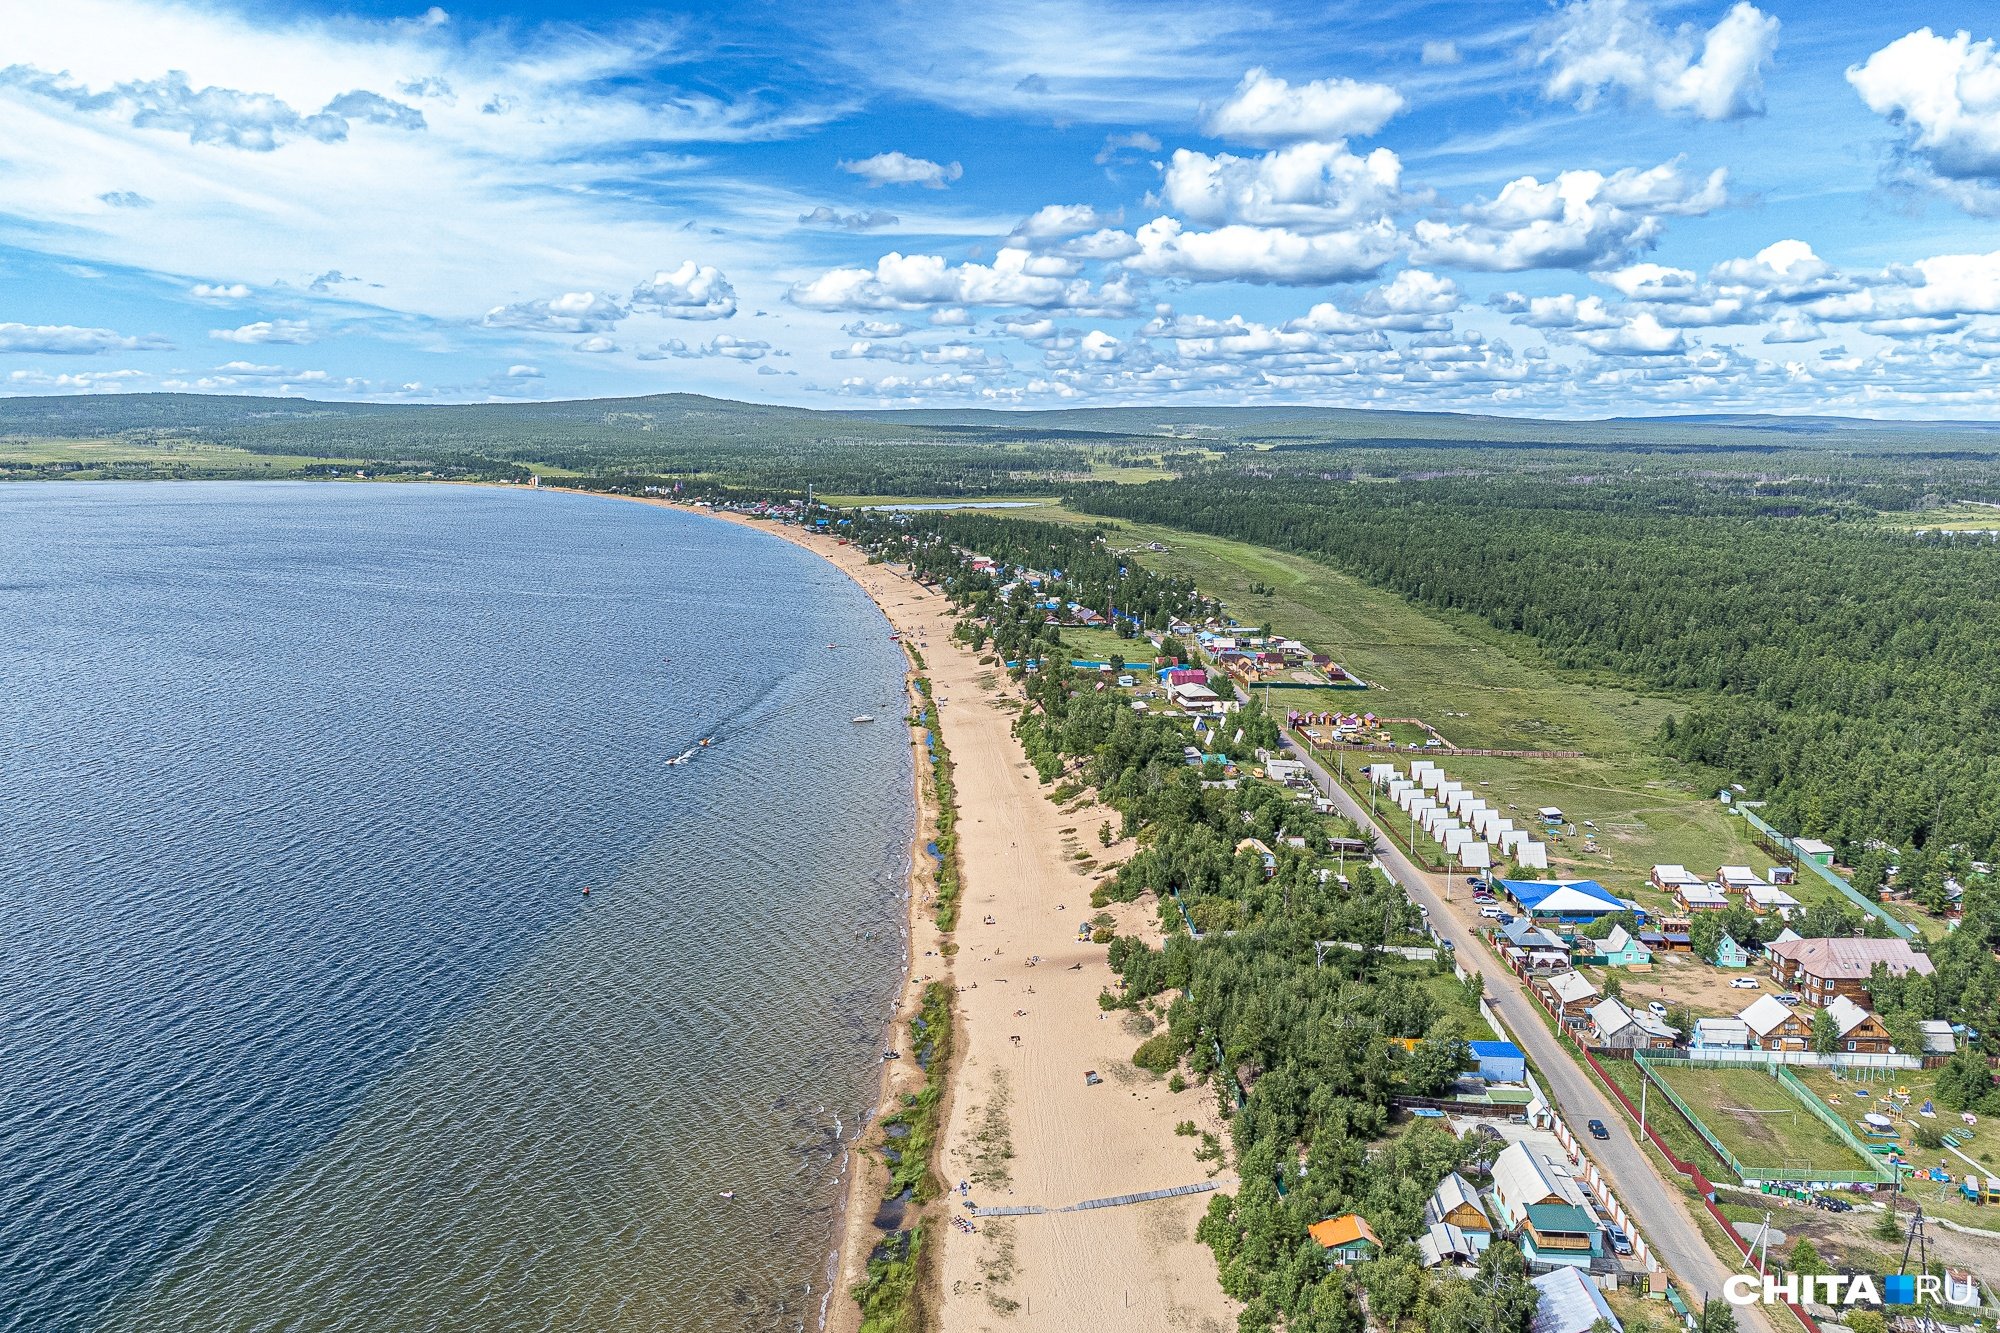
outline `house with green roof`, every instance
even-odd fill
[[[1525,1258],[1532,1264],[1549,1264],[1588,1268],[1593,1257],[1601,1251],[1601,1232],[1587,1210],[1571,1203],[1536,1203],[1525,1207],[1520,1229],[1521,1247]]]

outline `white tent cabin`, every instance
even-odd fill
[[[1472,845],[1473,838],[1468,830],[1458,827],[1447,831],[1440,843],[1448,856],[1457,857],[1465,847]]]
[[[1472,870],[1490,869],[1492,865],[1491,849],[1484,842],[1468,842],[1460,847],[1457,852],[1461,867]]]
[[[1549,864],[1546,845],[1525,840],[1516,851],[1516,858],[1522,866],[1532,869],[1547,869]]]

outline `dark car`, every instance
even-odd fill
[[[1593,1138],[1600,1140],[1608,1140],[1610,1136],[1608,1130],[1602,1121],[1597,1119],[1592,1119],[1588,1121],[1587,1127]]]

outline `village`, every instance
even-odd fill
[[[1331,810],[1311,771],[1327,758],[1381,831],[1442,882],[1447,900],[1463,905],[1554,1032],[1622,1098],[1629,1092],[1656,1116],[1683,1116],[1714,1180],[1831,1215],[1854,1208],[1839,1199],[1929,1185],[1927,1208],[1975,1220],[2000,1208],[1999,1133],[1974,1114],[1951,1115],[1929,1093],[1932,1078],[1975,1035],[1940,1019],[1893,1025],[1874,1010],[1870,980],[1931,975],[1919,932],[1854,890],[1839,875],[1828,843],[1786,837],[1758,820],[1740,790],[1718,798],[1757,829],[1747,840],[1771,855],[1760,867],[1731,861],[1697,874],[1683,863],[1655,862],[1646,878],[1612,889],[1593,877],[1558,877],[1557,866],[1597,849],[1594,821],[1551,804],[1519,809],[1488,794],[1488,780],[1455,780],[1444,767],[1472,758],[1564,759],[1560,752],[1461,751],[1423,718],[1382,716],[1367,706],[1369,684],[1302,640],[1217,616],[1149,630],[1041,591],[1053,576],[968,555],[974,569],[999,580],[1003,598],[1033,597],[1046,625],[1059,628],[1070,668],[1098,674],[1097,689],[1129,693],[1133,710],[1181,718],[1190,730],[1184,756],[1222,786],[1252,775],[1284,784]],[[1669,1295],[1643,1237],[1537,1082],[1524,1052],[1495,1021],[1492,1040],[1471,1041],[1460,1095],[1411,1109],[1492,1141],[1496,1150],[1483,1187],[1454,1172],[1432,1198],[1418,1245],[1424,1265],[1471,1267],[1497,1234],[1519,1246],[1545,1299],[1537,1333],[1583,1333],[1600,1320],[1623,1327],[1604,1296],[1627,1287]],[[1335,1265],[1371,1258],[1381,1247],[1363,1215],[1328,1217],[1310,1232]],[[1245,732],[1231,717],[1251,701],[1280,723],[1289,747],[1239,753]],[[1979,1305],[1977,1279],[1953,1267],[1948,1288],[1963,1305]],[[1273,848],[1249,838],[1238,848],[1275,866]],[[1362,855],[1376,846],[1365,832],[1339,851]],[[1033,673],[1043,662],[1006,663]]]

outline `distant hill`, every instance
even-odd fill
[[[1128,439],[1207,441],[1362,440],[1534,441],[1551,444],[1653,443],[1668,439],[1726,444],[1746,433],[1816,436],[1860,435],[1908,440],[1941,434],[2000,437],[2000,423],[1888,422],[1845,417],[1736,414],[1619,417],[1581,421],[1556,421],[1503,415],[1286,405],[1233,407],[1122,407],[1027,410],[964,409],[828,410],[751,403],[683,393],[635,397],[490,404],[374,404],[267,397],[146,393],[0,398],[0,433],[61,438],[153,431],[235,433],[301,423],[392,422],[420,433],[581,424],[636,431],[703,432],[734,438],[751,432],[857,438]]]

